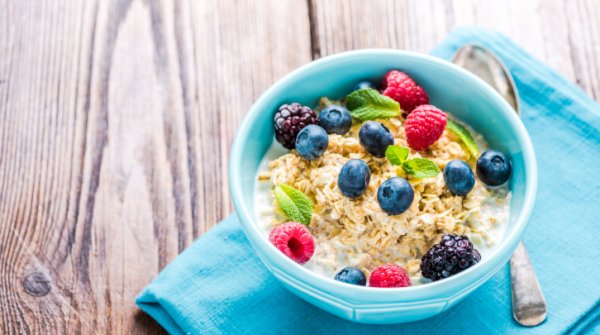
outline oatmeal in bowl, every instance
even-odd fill
[[[430,104],[427,92],[407,74],[398,70],[391,70],[384,77],[380,88],[367,81],[361,82],[346,97],[323,97],[317,106],[306,106],[293,102],[281,105],[273,114],[274,140],[259,166],[254,186],[254,214],[262,234],[284,254],[315,273],[349,284],[374,287],[403,287],[421,285],[447,278],[475,265],[489,254],[502,239],[509,220],[511,193],[507,185],[511,172],[511,160],[508,155],[489,147],[484,137],[452,116],[452,111],[444,111]]]
[[[534,150],[525,128],[506,101],[484,82],[453,64],[430,56],[397,50],[376,49],[353,51],[325,57],[305,65],[279,80],[259,97],[241,124],[231,149],[229,177],[230,193],[242,228],[256,255],[276,280],[293,294],[326,311],[355,322],[380,324],[415,321],[436,315],[456,305],[505,266],[526,228],[535,201],[537,172]]]

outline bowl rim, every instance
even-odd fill
[[[536,160],[532,142],[522,122],[507,102],[485,82],[471,73],[447,61],[430,55],[403,50],[389,49],[361,49],[333,54],[305,64],[279,79],[265,91],[254,103],[243,119],[233,142],[229,159],[229,184],[231,196],[236,212],[251,245],[271,254],[279,264],[287,264],[286,269],[279,269],[295,278],[299,278],[312,285],[321,282],[318,286],[331,285],[332,291],[344,291],[350,296],[358,296],[367,293],[374,298],[383,298],[392,294],[398,302],[409,298],[422,297],[423,299],[439,297],[440,290],[447,291],[448,288],[459,287],[452,292],[462,291],[477,282],[479,278],[486,276],[487,272],[483,272],[478,276],[473,275],[487,263],[491,270],[500,266],[489,263],[496,258],[503,258],[500,263],[506,262],[516,247],[528,223],[535,201],[538,181]],[[251,135],[250,123],[265,112],[256,107],[274,98],[283,84],[307,72],[322,70],[332,63],[348,58],[370,56],[404,57],[431,63],[468,80],[473,82],[492,99],[494,103],[502,107],[499,111],[516,131],[516,138],[522,148],[525,177],[525,192],[522,209],[514,224],[514,228],[507,232],[499,245],[480,263],[446,279],[421,285],[399,288],[388,288],[384,289],[366,286],[351,285],[337,281],[312,271],[295,262],[284,255],[263,236],[257,224],[253,210],[242,199],[241,174],[242,164],[232,164],[240,161],[246,138]],[[255,250],[263,261],[263,256]],[[506,253],[505,257],[500,257]]]

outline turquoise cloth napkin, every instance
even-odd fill
[[[470,334],[556,334],[569,333],[600,334],[600,221],[598,213],[600,207],[600,106],[577,87],[526,53],[500,34],[471,28],[464,28],[455,31],[432,52],[436,56],[449,59],[456,49],[467,43],[476,43],[492,49],[506,64],[514,76],[521,96],[523,121],[531,136],[536,150],[539,168],[539,188],[537,201],[530,224],[524,238],[549,306],[548,320],[542,325],[532,329],[520,327],[512,320],[508,267],[501,271],[457,306],[435,317],[414,323],[383,326],[363,325],[349,322],[321,310],[288,293],[260,262],[245,237],[234,214],[203,236],[164,269],[156,279],[141,292],[136,301],[140,308],[149,314],[172,334],[434,334],[440,332]]]

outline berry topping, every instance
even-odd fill
[[[429,104],[429,98],[424,89],[420,86],[409,76],[405,73],[397,70],[391,70],[384,77],[382,94],[391,98],[398,102],[403,111],[410,113],[417,107],[425,104]]]
[[[420,268],[423,276],[434,281],[446,278],[462,271],[479,262],[481,257],[478,251],[473,248],[473,245],[466,236],[459,236],[452,234],[447,234],[442,237],[440,243],[433,245],[422,258]]]
[[[296,137],[300,130],[310,124],[318,124],[317,115],[309,108],[296,103],[284,104],[278,109],[273,118],[274,124],[274,128],[276,140],[288,149],[292,149],[295,147]]]
[[[486,150],[478,159],[476,165],[476,171],[479,178],[482,182],[489,186],[498,186],[503,184],[508,181],[511,173],[511,163],[508,157],[504,154],[500,152],[492,150]]]
[[[297,135],[295,146],[300,156],[308,160],[313,160],[319,157],[324,153],[328,146],[329,141],[328,136],[325,130],[319,126],[311,124],[303,128]]]
[[[373,83],[369,81],[361,81],[355,85],[353,91],[355,91],[363,89],[375,89],[375,87]]]
[[[453,195],[464,196],[470,192],[473,188],[475,183],[475,178],[473,172],[468,164],[461,160],[453,160],[448,162],[443,172],[443,176],[446,186]]]
[[[413,189],[406,179],[399,177],[393,177],[382,183],[377,192],[377,197],[379,204],[383,211],[390,215],[395,215],[403,213],[409,208],[413,201],[414,195]]]
[[[306,263],[313,255],[315,247],[314,241],[308,229],[302,224],[295,222],[288,222],[271,230],[269,237],[270,242],[278,248],[282,252],[293,260],[300,264]]]
[[[329,134],[335,133],[336,134],[343,135],[348,132],[352,125],[352,117],[349,111],[344,107],[337,105],[330,105],[322,110],[319,115],[319,123],[322,128]]]
[[[407,287],[411,286],[410,278],[408,276],[405,270],[401,267],[395,264],[387,264],[379,267],[372,272],[369,281],[369,285],[372,287],[380,287],[384,288],[395,287]]]
[[[355,285],[366,286],[366,278],[364,273],[360,269],[353,267],[346,267],[336,274],[334,279],[338,281],[346,283]]]
[[[359,133],[359,140],[361,145],[372,155],[380,158],[384,157],[387,147],[394,144],[394,138],[390,131],[381,123],[374,121],[366,121],[361,127]]]
[[[360,196],[365,193],[369,184],[371,175],[369,167],[363,160],[355,159],[351,159],[343,165],[343,166],[338,177],[338,187],[344,195],[350,198],[355,198]]]
[[[430,145],[436,142],[442,135],[446,126],[447,120],[446,113],[431,105],[421,105],[415,109],[407,117],[405,123],[405,132],[408,145],[413,149],[419,151],[425,150]]]

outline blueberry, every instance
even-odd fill
[[[352,124],[352,118],[348,110],[344,107],[337,105],[330,105],[322,110],[319,115],[319,125],[325,129],[328,134],[336,133],[335,134],[343,135],[348,132]]]
[[[346,283],[355,285],[366,286],[366,277],[364,273],[360,269],[353,267],[346,267],[340,271],[336,274],[334,279],[338,281]]]
[[[338,177],[338,186],[344,195],[350,198],[355,198],[360,196],[366,192],[370,180],[371,174],[369,167],[363,160],[355,159],[351,159],[343,166]]]
[[[508,157],[504,154],[500,152],[492,150],[486,150],[478,159],[476,165],[476,171],[479,178],[482,182],[489,186],[498,186],[503,184],[508,181],[511,173],[511,163]]]
[[[384,157],[387,147],[394,144],[394,138],[390,131],[381,123],[373,121],[367,121],[362,126],[359,132],[359,137],[360,143],[368,152],[377,157]]]
[[[414,192],[412,187],[405,178],[397,177],[393,177],[382,183],[377,192],[377,197],[379,204],[383,211],[390,215],[395,215],[403,213],[409,208],[413,201],[414,197]]]
[[[361,81],[355,85],[353,91],[355,91],[363,89],[368,89],[368,88],[372,89],[376,89],[373,83],[369,81]]]
[[[299,132],[297,136],[295,146],[300,156],[308,160],[313,160],[321,156],[328,147],[328,135],[324,129],[316,125],[308,125]]]
[[[446,186],[450,191],[454,195],[464,196],[470,192],[473,188],[475,183],[475,178],[473,173],[470,167],[466,162],[459,160],[453,160],[448,162],[445,168],[444,167],[443,175]]]

